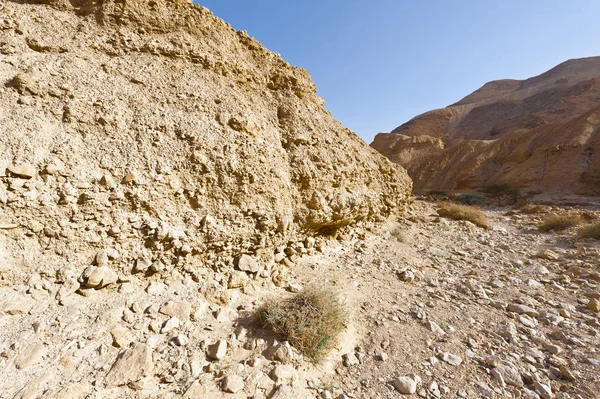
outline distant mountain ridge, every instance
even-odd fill
[[[498,80],[487,83],[461,100],[445,108],[434,110],[418,116],[388,133],[378,133],[371,146],[393,161],[405,167],[413,179],[415,191],[473,189],[492,182],[509,183],[522,189],[526,189],[594,195],[600,194],[600,170],[598,130],[600,117],[600,56],[567,61],[538,76],[523,80]]]

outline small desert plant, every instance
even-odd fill
[[[448,194],[446,191],[436,190],[431,190],[426,193],[426,195],[432,199],[437,200],[447,199],[448,198]]]
[[[538,229],[544,232],[548,232],[552,230],[556,231],[560,231],[565,230],[569,228],[577,226],[583,223],[584,221],[583,217],[578,214],[566,213],[564,214],[552,215],[544,220],[538,225]]]
[[[320,287],[309,287],[294,296],[281,300],[270,301],[258,309],[256,316],[261,327],[271,330],[285,339],[293,346],[310,359],[317,362],[335,345],[340,334],[348,324],[348,315],[344,304],[333,290]]]
[[[600,239],[600,221],[595,223],[590,224],[580,227],[577,233],[576,238],[587,238]]]
[[[470,194],[462,194],[458,196],[454,199],[454,203],[455,202],[467,205],[480,205],[484,204],[485,200],[483,197],[477,194],[472,194],[468,193]]]
[[[537,214],[544,213],[549,211],[549,207],[545,205],[539,204],[525,204],[519,208],[519,212],[526,214]]]
[[[485,186],[480,189],[480,191],[497,201],[498,206],[508,203],[513,204],[517,202],[520,196],[520,192],[509,184],[505,183],[499,183],[495,184],[490,184]]]
[[[485,215],[481,210],[473,206],[456,204],[445,202],[439,204],[440,209],[437,212],[440,216],[449,218],[455,220],[465,220],[473,223],[480,227],[489,228],[489,224]]]

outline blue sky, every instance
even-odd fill
[[[523,79],[539,74],[568,59],[600,55],[600,0],[371,0],[367,1],[357,0],[200,0],[201,4],[239,30],[245,30],[271,50],[278,52],[290,63],[308,70],[317,86],[319,95],[325,98],[327,107],[334,116],[369,143],[377,132],[388,132],[420,113],[454,103],[488,81],[507,78]]]

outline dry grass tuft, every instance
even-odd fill
[[[325,355],[336,343],[340,334],[348,324],[348,315],[344,304],[333,290],[325,288],[311,287],[287,299],[270,301],[257,311],[257,319],[261,327],[269,329],[286,339],[289,343],[314,362],[322,360]]]
[[[519,212],[526,214],[539,214],[548,212],[550,209],[550,207],[546,205],[538,204],[526,204],[519,208]]]
[[[580,227],[577,233],[576,238],[587,238],[600,239],[600,222],[597,222],[590,224]]]
[[[584,223],[584,218],[578,214],[566,213],[564,214],[554,215],[550,216],[543,221],[538,225],[538,229],[544,232],[548,232],[552,230],[556,231],[560,231],[565,230],[569,228],[577,226]]]
[[[439,204],[440,209],[437,210],[438,215],[455,220],[464,220],[469,221],[478,226],[486,229],[490,227],[487,219],[484,213],[479,209],[473,206],[456,204],[445,202]]]

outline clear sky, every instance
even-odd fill
[[[325,98],[327,107],[334,116],[369,143],[377,132],[388,132],[420,113],[454,103],[491,80],[510,78],[521,79],[539,74],[568,59],[600,55],[600,0],[303,0],[195,0],[239,30],[245,30],[271,50],[278,52],[290,63],[308,70],[317,86],[319,95]]]

